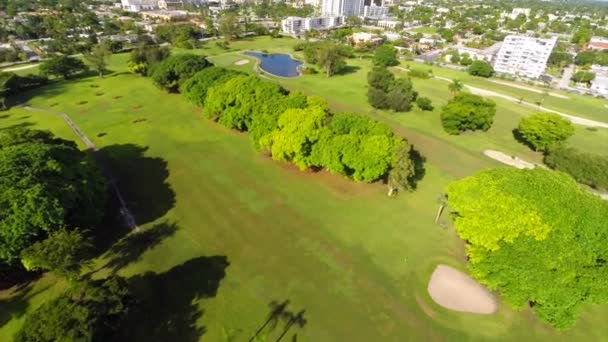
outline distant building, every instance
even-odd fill
[[[382,18],[387,16],[389,12],[389,8],[384,6],[378,6],[372,4],[372,5],[368,6],[368,5],[364,6],[363,16],[367,18],[369,17],[374,18]]]
[[[359,16],[363,15],[364,9],[364,0],[322,0],[321,9],[322,15],[326,17],[337,16],[342,16],[346,17],[351,16]]]
[[[479,49],[471,48],[464,46],[455,46],[455,50],[457,50],[459,55],[461,56],[466,53],[473,60],[478,60],[487,62],[491,63],[502,45],[502,42],[499,42],[489,47],[484,49]]]
[[[351,38],[354,44],[358,44],[356,45],[372,42],[379,43],[383,41],[383,39],[379,36],[378,35],[366,32],[354,32]]]
[[[376,26],[381,27],[387,29],[393,29],[397,27],[398,26],[404,24],[400,21],[396,20],[379,20],[376,24]]]
[[[154,10],[158,8],[158,0],[121,0],[122,9],[128,11],[133,12],[137,12]]]
[[[588,45],[588,49],[595,50],[607,50],[608,48],[608,38],[598,37],[592,37]]]
[[[289,17],[281,21],[281,31],[288,34],[299,34],[306,31],[317,30],[326,30],[342,26],[344,25],[345,20],[345,16],[326,16],[322,17],[305,18],[299,17]]]
[[[514,8],[509,16],[511,19],[515,19],[520,15],[524,15],[527,19],[530,15],[531,9],[529,8]]]
[[[542,39],[525,36],[515,35],[508,35],[505,39],[498,53],[494,65],[495,72],[531,78],[538,78],[545,70],[547,61],[557,41],[556,37],[548,39]]]
[[[156,19],[164,21],[173,21],[185,19],[188,15],[187,11],[171,10],[159,10],[157,11],[147,11],[142,13],[143,19]]]

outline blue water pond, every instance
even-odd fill
[[[286,54],[267,54],[255,52],[246,52],[245,54],[249,56],[257,58],[261,61],[260,66],[262,70],[266,72],[277,76],[286,77],[295,77],[299,76],[299,68],[303,63],[299,61],[292,59],[290,55]]]

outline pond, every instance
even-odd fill
[[[290,55],[286,54],[267,54],[255,52],[246,52],[245,55],[257,58],[261,61],[260,66],[263,71],[278,76],[291,78],[299,76],[299,68],[303,63],[300,61],[292,59]]]

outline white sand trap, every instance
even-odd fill
[[[243,59],[238,61],[237,61],[233,64],[240,66],[248,64],[250,61],[247,59]]]
[[[445,265],[439,264],[434,271],[429,282],[427,290],[432,299],[441,306],[456,311],[480,314],[494,314],[498,309],[498,305],[495,298],[490,292],[467,275],[449,266]]]
[[[532,163],[528,162],[517,157],[513,157],[506,154],[502,152],[493,150],[485,150],[484,153],[487,156],[504,164],[521,169],[533,169],[536,165]]]

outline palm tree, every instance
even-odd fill
[[[449,91],[451,92],[453,96],[454,96],[462,90],[464,86],[462,82],[459,80],[453,80],[448,86]]]
[[[439,223],[438,222],[444,209],[447,204],[447,194],[442,194],[438,197],[437,201],[439,205],[435,220],[435,223]]]

